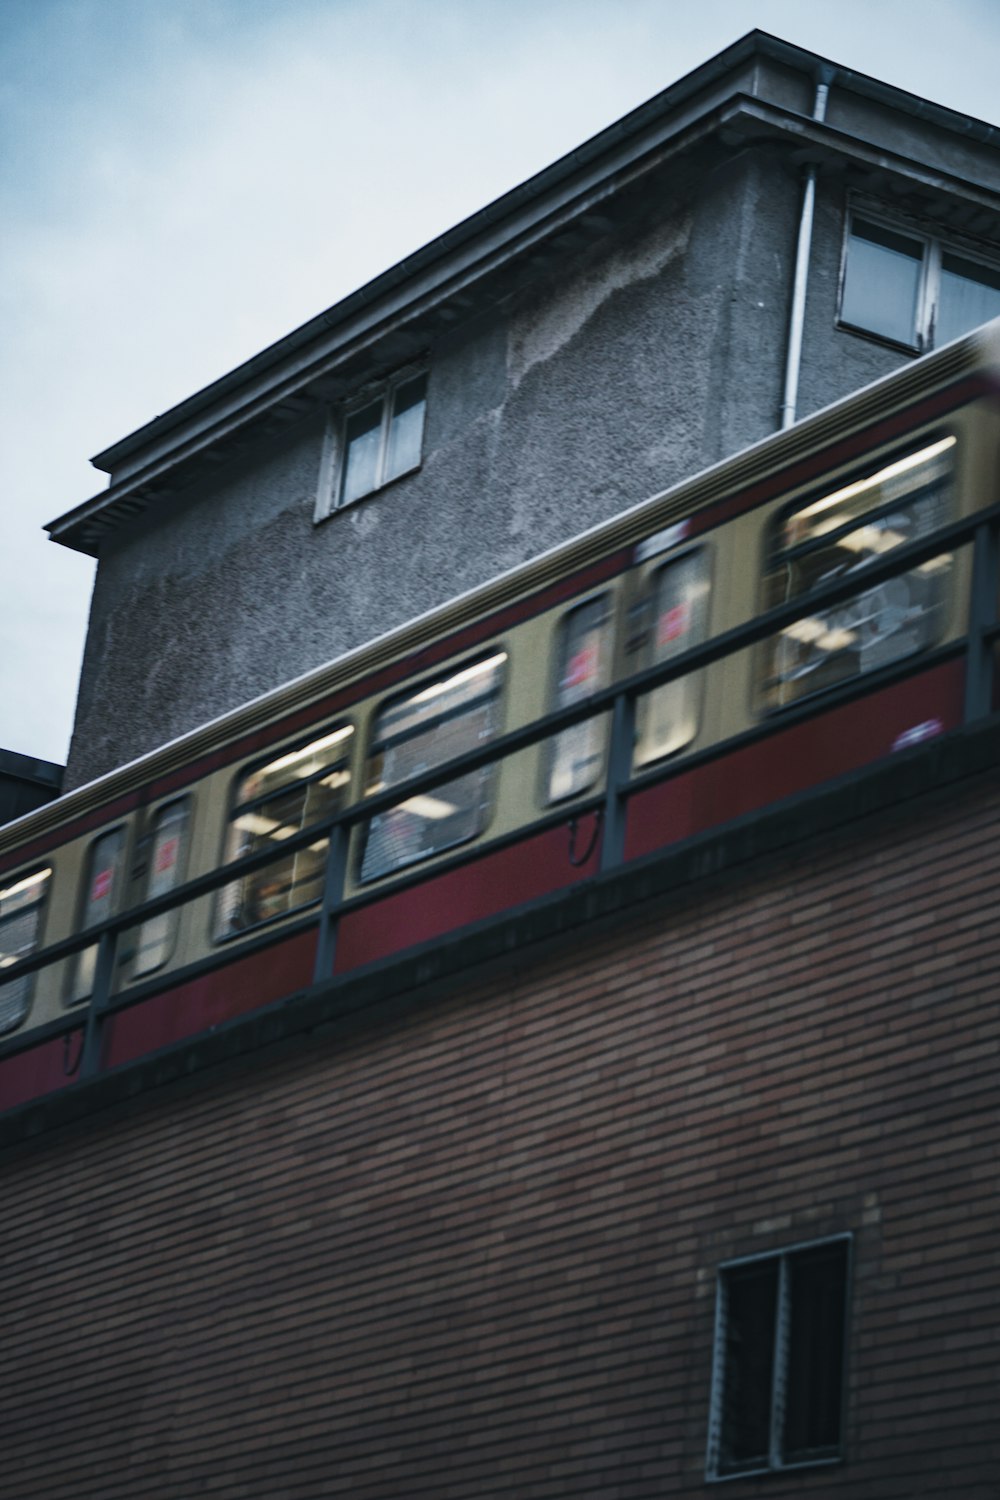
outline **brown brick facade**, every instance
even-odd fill
[[[985,778],[698,884],[567,938],[559,947],[428,994],[409,1011],[291,1042],[45,1134],[0,1156],[3,1213],[2,1492],[14,1499],[308,1500],[329,1495],[361,1500],[703,1496],[716,1267],[730,1258],[848,1231],[854,1236],[845,1464],[832,1469],[729,1483],[724,1494],[994,1500],[1000,1492],[998,1393],[1000,952],[1000,781]]]

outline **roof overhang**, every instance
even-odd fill
[[[607,232],[615,198],[627,185],[701,142],[715,140],[728,150],[761,143],[785,147],[792,155],[856,173],[860,180],[901,180],[966,208],[970,227],[1000,225],[1000,194],[828,125],[767,98],[762,62],[793,69],[808,83],[833,67],[837,85],[931,125],[992,146],[1000,145],[1000,131],[858,74],[763,33],[753,32],[569,154],[204,389],[99,454],[91,461],[114,476],[108,488],[46,525],[52,540],[96,557],[108,532],[187,484],[200,467],[227,461],[252,439],[282,429],[383,371],[414,357],[446,328],[507,294],[511,275],[542,271],[551,257]]]

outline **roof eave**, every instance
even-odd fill
[[[94,556],[98,550],[93,523],[113,510],[120,519],[129,513],[128,496],[136,496],[135,511],[148,503],[138,495],[146,483],[209,447],[234,424],[250,420],[270,401],[281,401],[349,346],[353,347],[392,316],[399,319],[422,298],[447,295],[449,286],[470,266],[516,258],[535,229],[648,158],[740,98],[740,69],[762,56],[810,75],[833,67],[838,85],[973,139],[1000,144],[1000,130],[833,63],[768,33],[753,31],[569,153],[211,384],[96,455],[92,463],[117,477],[109,488],[46,525],[52,540]],[[799,119],[806,131],[813,122],[758,98],[759,105]]]

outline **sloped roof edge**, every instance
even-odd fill
[[[755,29],[585,142],[246,361],[94,456],[91,462],[105,472],[134,467],[143,451],[155,445],[172,446],[170,435],[176,431],[178,445],[199,418],[227,400],[239,404],[241,388],[258,398],[269,378],[278,384],[287,368],[348,321],[376,320],[386,298],[403,294],[407,283],[435,274],[444,282],[453,259],[472,243],[486,235],[503,237],[504,221],[510,221],[510,236],[523,231],[525,213],[543,220],[575,177],[613,154],[620,168],[622,148],[634,141],[638,151],[647,149],[650,129],[664,124],[699,93],[707,93],[756,56],[780,62],[809,75],[833,69],[837,85],[967,138],[1000,145],[1000,129],[837,64],[768,33]],[[47,524],[54,539],[73,545],[66,525],[81,507],[76,507]],[[717,102],[717,96],[706,101],[706,111]]]

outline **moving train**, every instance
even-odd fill
[[[9,1108],[189,1038],[319,980],[349,973],[657,851],[941,733],[994,708],[992,681],[970,692],[970,609],[982,644],[997,614],[996,564],[973,562],[974,547],[996,546],[995,506],[1000,445],[1000,323],[960,340],[480,588],[0,829],[0,1108]]]

